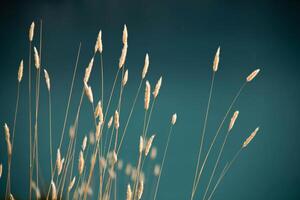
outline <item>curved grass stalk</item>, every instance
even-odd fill
[[[240,148],[235,155],[231,161],[225,165],[224,169],[223,169],[221,174],[218,179],[218,180],[213,189],[213,190],[208,198],[208,200],[212,200],[211,199],[216,189],[226,174],[232,165],[238,157],[240,153],[242,150],[242,148]]]
[[[216,71],[213,71],[212,76],[209,95],[207,106],[205,117],[204,123],[202,131],[200,145],[198,153],[197,163],[194,178],[192,192],[191,200],[193,199],[193,195],[195,188],[196,180],[196,176],[197,178],[200,163],[202,150],[203,148],[203,144],[206,130],[207,124],[208,114],[209,116],[210,105],[213,89],[214,84],[215,72]]]
[[[28,77],[28,94],[29,118],[29,150],[30,148],[29,157],[29,176],[30,180],[29,187],[29,199],[31,199],[31,191],[32,173],[32,129],[31,131],[32,125],[31,126],[32,122],[31,123],[32,118],[31,109],[32,111],[31,104],[31,57],[32,41],[30,41],[29,44],[29,59],[28,64],[29,68]]]
[[[51,176],[53,176],[53,161],[52,140],[52,110],[51,95],[51,90],[49,90],[48,93],[48,98],[49,114],[49,139],[50,143],[49,141],[50,151],[50,162]]]
[[[221,130],[226,119],[233,106],[243,90],[247,83],[248,82],[244,82],[238,91],[230,105],[218,128],[216,133],[210,145],[208,152],[207,152],[204,160],[198,175],[197,180],[195,186],[194,192],[192,194],[192,198],[193,198],[196,191],[204,168],[207,160],[214,144],[218,135],[219,135],[220,130]]]
[[[166,157],[168,149],[170,138],[172,131],[174,125],[172,124],[171,124],[168,136],[166,145],[164,153],[162,162],[161,167],[158,178],[155,189],[154,197],[153,200],[156,200],[157,195],[160,182],[160,180],[162,172],[164,165],[164,164]]]

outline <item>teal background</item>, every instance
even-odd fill
[[[120,1],[116,0],[104,1],[88,0],[82,1],[12,1],[4,0],[1,6],[0,57],[0,93],[1,97],[0,116],[1,127],[6,122],[12,127],[17,83],[16,79],[19,62],[23,58],[25,62],[25,76],[21,85],[21,95],[12,168],[12,191],[17,199],[26,199],[28,188],[28,107],[27,95],[28,29],[31,21],[36,20],[37,26],[34,44],[38,46],[37,34],[39,29],[38,20],[43,18],[43,39],[42,66],[47,68],[51,77],[53,116],[54,146],[58,144],[60,136],[66,104],[79,42],[83,42],[74,94],[67,127],[72,123],[81,92],[82,83],[81,78],[93,52],[94,44],[99,29],[103,30],[106,100],[115,74],[122,45],[121,40],[123,24],[127,24],[129,33],[129,46],[126,66],[129,70],[129,81],[125,90],[123,120],[128,113],[128,108],[136,91],[146,51],[150,53],[150,66],[147,78],[154,85],[161,74],[163,78],[163,85],[153,115],[149,132],[157,132],[156,144],[161,151],[157,159],[161,159],[171,116],[176,111],[178,115],[178,121],[173,133],[157,199],[168,200],[189,199],[192,185],[198,146],[205,113],[211,76],[211,67],[216,48],[221,45],[221,53],[219,70],[216,75],[211,111],[209,116],[205,150],[232,99],[247,75],[258,67],[262,69],[257,78],[246,87],[233,109],[241,112],[225,150],[224,156],[221,162],[222,166],[233,156],[244,140],[256,126],[260,126],[260,131],[254,141],[242,153],[216,192],[215,199],[242,199],[246,200],[261,199],[300,199],[299,188],[300,184],[299,111],[299,18],[300,4],[296,1],[218,1],[214,0],[188,1],[160,1],[152,0]],[[48,122],[48,114],[46,86],[41,78],[40,135],[41,184],[44,191],[49,179]],[[118,156],[127,161],[136,162],[138,138],[142,127],[143,108],[143,99],[142,94],[138,101],[137,108],[128,131],[123,152]],[[91,109],[85,98],[80,124],[80,139],[89,131],[93,124],[90,117]],[[6,147],[2,129],[0,159],[4,166],[3,176],[0,180],[0,195],[4,197],[6,174]],[[99,96],[99,57],[97,57],[91,83],[96,100]],[[211,159],[207,165],[196,200],[200,198],[213,164]],[[125,189],[128,179],[120,180],[120,199],[124,199]],[[227,120],[217,144],[221,144],[229,119]],[[215,158],[218,151],[214,151],[211,158]]]

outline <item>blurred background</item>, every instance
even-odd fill
[[[145,55],[148,51],[150,58],[150,65],[147,77],[153,87],[160,76],[163,76],[162,88],[154,108],[148,134],[156,133],[155,144],[159,150],[157,160],[148,163],[147,173],[152,174],[153,164],[161,162],[171,117],[175,111],[179,116],[173,132],[157,198],[166,200],[189,199],[190,197],[201,131],[203,126],[211,78],[213,57],[219,45],[221,48],[219,71],[216,74],[204,148],[206,152],[217,128],[234,96],[248,74],[257,68],[261,68],[261,72],[254,81],[247,85],[229,115],[226,121],[207,164],[195,199],[201,199],[219,149],[225,135],[229,120],[234,110],[240,110],[240,115],[226,146],[220,165],[216,173],[219,174],[227,161],[231,159],[246,137],[259,125],[260,130],[256,138],[241,154],[215,193],[214,199],[242,199],[246,200],[261,199],[300,199],[299,187],[300,183],[299,128],[298,121],[300,97],[299,92],[300,79],[299,60],[299,21],[300,1],[246,1],[190,0],[180,1],[134,0],[130,1],[110,0],[55,0],[23,1],[5,0],[1,2],[0,15],[0,50],[0,93],[1,97],[0,114],[1,128],[6,121],[12,130],[17,88],[17,72],[20,60],[24,59],[24,77],[20,87],[20,100],[15,139],[11,173],[12,192],[16,199],[27,199],[29,185],[28,92],[28,30],[32,21],[36,22],[34,45],[39,46],[38,36],[41,18],[43,22],[42,67],[47,69],[51,77],[54,156],[60,138],[72,75],[79,44],[82,44],[74,90],[66,131],[73,122],[80,97],[84,70],[93,54],[94,43],[101,28],[103,39],[103,53],[105,76],[105,97],[107,101],[117,67],[122,45],[122,35],[123,25],[127,24],[129,34],[126,67],[129,71],[129,80],[124,92],[123,105],[121,117],[121,130],[128,114],[139,83]],[[39,124],[40,190],[45,193],[50,180],[49,147],[48,99],[46,87],[42,74],[41,81]],[[136,163],[139,137],[143,124],[143,86],[119,157],[124,161],[124,168],[127,163]],[[80,118],[77,150],[83,138],[93,127],[90,105],[85,97]],[[4,131],[1,130],[0,161],[3,165],[3,173],[0,182],[0,196],[4,199],[7,170],[7,161]],[[94,99],[98,101],[100,92],[99,56],[95,56],[95,64],[90,83],[94,91]],[[125,191],[129,178],[124,176],[118,183],[119,199],[125,199]],[[151,178],[145,182],[145,193],[150,199],[155,179]],[[109,116],[113,113],[117,103],[113,101]],[[67,148],[66,139],[61,153],[65,155]],[[33,66],[32,75],[36,74]]]

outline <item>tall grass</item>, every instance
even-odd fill
[[[28,69],[28,78],[29,156],[29,199],[97,199],[101,200],[116,199],[126,195],[126,200],[152,199],[157,200],[160,187],[160,181],[163,176],[164,168],[173,131],[177,121],[177,113],[171,115],[169,121],[169,126],[161,160],[156,159],[157,149],[155,145],[156,140],[161,140],[161,134],[153,134],[148,138],[148,131],[151,124],[152,114],[162,86],[162,77],[159,77],[152,92],[150,82],[146,79],[149,69],[150,58],[146,52],[140,79],[135,94],[132,99],[125,99],[130,102],[129,113],[123,112],[122,100],[125,98],[124,94],[130,77],[126,62],[128,47],[128,29],[124,24],[122,39],[122,50],[113,80],[113,84],[109,88],[105,82],[104,77],[104,50],[102,40],[102,30],[99,31],[93,52],[85,70],[84,78],[76,79],[81,51],[81,44],[80,42],[72,76],[68,98],[63,114],[64,118],[58,146],[53,144],[53,126],[57,125],[52,123],[52,103],[50,75],[51,68],[45,69],[42,63],[42,21],[40,21],[39,30],[39,50],[33,46],[35,29],[35,25],[33,21],[29,29],[29,48]],[[213,93],[215,78],[219,66],[220,54],[220,46],[215,55],[212,68],[212,76],[204,122],[201,134],[190,200],[195,198],[205,166],[210,154],[232,108],[247,84],[253,81],[259,72],[259,68],[252,72],[241,86],[228,108],[215,133],[213,139],[209,143],[209,149],[205,152],[203,147],[206,141],[206,132]],[[44,120],[39,117],[39,108],[45,104],[40,102],[40,75],[42,69],[44,73],[44,80],[48,94],[49,131],[42,132],[50,134],[47,140],[48,144],[49,152],[50,178],[47,182],[47,188],[40,188],[39,143],[43,137],[39,139],[39,121]],[[229,122],[229,126],[210,175],[202,199],[207,200],[212,199],[216,189],[243,149],[247,147],[260,129],[255,129],[250,136],[246,139],[232,159],[224,167],[216,182],[213,181],[229,136],[240,112],[236,111]],[[17,157],[13,152],[15,134],[18,137],[26,137],[16,132],[20,89],[22,82],[24,64],[22,59],[19,67],[17,81],[17,95],[12,136],[8,124],[4,125],[5,140],[7,147],[7,169],[2,169],[4,165],[0,164],[0,179],[3,170],[7,170],[6,190],[5,199],[13,199],[11,187],[11,159]],[[140,121],[131,122],[135,110],[137,101],[143,100],[144,117],[141,121],[141,130],[136,130],[137,134],[129,136],[136,144],[136,165],[128,162],[123,173],[123,161],[119,156],[122,151],[126,152],[123,144],[125,140],[128,127]],[[79,128],[82,105],[87,103],[90,116],[93,126],[92,130],[89,135],[85,135],[83,141],[79,141]],[[69,129],[69,137],[64,137],[70,116],[70,109],[73,101],[78,101],[77,111]],[[33,56],[35,71],[35,100],[32,106],[32,73],[31,62]],[[77,81],[81,82],[81,95],[79,99],[74,98],[74,88]],[[99,73],[95,73],[94,60],[100,59]],[[99,80],[99,85],[93,85],[90,81],[91,74]],[[110,89],[108,99],[104,98],[104,90]],[[145,89],[143,98],[139,98],[143,85]],[[32,114],[34,110],[34,133],[32,129]],[[126,183],[120,181],[122,175],[125,176]],[[99,96],[94,94],[93,88],[99,92]],[[52,154],[56,151],[56,159]],[[109,117],[108,113],[115,113]],[[18,174],[25,172],[12,172]],[[118,92],[118,84],[121,84]],[[201,159],[203,153],[205,159]],[[123,195],[120,191],[126,191]]]

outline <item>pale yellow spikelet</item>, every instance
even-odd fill
[[[98,35],[95,46],[94,51],[95,54],[98,50],[101,54],[103,50],[102,37],[102,31],[100,30],[98,34]]]
[[[124,76],[122,82],[122,83],[123,88],[126,84],[128,80],[128,69],[127,69],[124,74]]]
[[[5,122],[4,128],[5,130],[5,138],[7,146],[7,151],[9,158],[12,154],[12,147],[10,139],[10,132],[9,128]]]
[[[90,159],[91,168],[90,166],[91,170],[92,171],[93,171],[96,161],[96,157],[97,159],[95,152],[92,156],[91,154],[91,161]]]
[[[87,143],[87,136],[85,136],[82,143],[82,147],[81,145],[83,151],[85,151]]]
[[[128,184],[127,187],[126,200],[132,200],[132,192],[130,184]]]
[[[138,199],[141,199],[143,193],[144,187],[144,182],[145,181],[141,180],[140,179],[137,192],[138,196]]]
[[[99,121],[101,124],[102,125],[104,121],[104,117],[103,112],[102,105],[101,101],[99,101],[96,107],[94,114],[95,118],[99,117]]]
[[[111,116],[109,120],[107,125],[109,129],[111,127],[113,120],[113,116]]]
[[[128,45],[127,44],[128,40],[127,42],[128,38],[128,33],[126,23],[124,26],[122,38],[122,41],[124,45]]]
[[[149,57],[148,52],[145,57],[144,65],[142,73],[142,79],[144,79],[148,71],[149,65]]]
[[[218,69],[219,61],[220,50],[220,47],[218,47],[217,51],[214,58],[213,66],[213,70],[215,73]]]
[[[84,152],[80,151],[78,163],[78,171],[80,175],[82,174],[84,167],[85,163],[83,153]]]
[[[89,135],[89,142],[92,146],[95,142],[95,136],[93,132],[90,132]]]
[[[9,198],[11,200],[15,200],[14,196],[10,193]]]
[[[10,131],[8,126],[5,122],[4,126],[5,134],[5,138],[6,140],[10,140]]]
[[[72,180],[69,184],[68,188],[68,192],[70,192],[72,189],[74,185],[76,180],[76,176],[74,176]]]
[[[88,83],[91,73],[93,66],[94,60],[94,56],[90,61],[87,68],[85,69],[84,82]]]
[[[160,165],[158,164],[157,163],[154,167],[154,172],[153,170],[154,176],[159,176],[160,172]]]
[[[245,148],[253,139],[259,130],[259,127],[257,127],[250,135],[244,142],[242,146],[242,148]]]
[[[34,32],[35,24],[33,21],[30,26],[29,33],[29,41],[32,42],[34,36]]]
[[[119,69],[121,69],[124,65],[126,60],[127,52],[127,48],[128,48],[127,44],[124,44],[122,50],[121,55],[119,61]]]
[[[61,164],[57,166],[58,170],[58,177],[61,173],[63,168],[63,166],[65,159],[63,158],[60,163]]]
[[[125,173],[128,177],[131,173],[132,171],[132,165],[129,163],[128,163],[125,168]]]
[[[101,136],[101,125],[100,121],[99,121],[96,127],[95,138],[96,136],[96,141],[98,142],[100,140]]]
[[[36,69],[39,69],[40,67],[40,58],[37,50],[35,46],[34,48],[34,60]]]
[[[114,125],[116,129],[119,129],[119,114],[117,110],[115,111],[114,120]]]
[[[61,165],[61,153],[59,147],[57,150],[56,163],[57,168],[58,170]]]
[[[75,126],[71,125],[73,126],[70,126],[69,132],[69,136],[71,140],[74,139],[75,133]]]
[[[154,90],[153,93],[154,98],[156,98],[158,96],[160,88],[161,88],[162,81],[162,77],[160,77],[159,80],[158,80]]]
[[[103,170],[106,168],[107,164],[106,160],[102,155],[99,160],[100,169]]]
[[[21,60],[18,71],[18,82],[21,82],[23,75],[23,68],[24,68],[23,64],[23,60]]]
[[[144,148],[144,140],[142,136],[140,136],[139,145],[139,153],[141,154]]]
[[[251,82],[257,75],[260,71],[260,69],[257,69],[255,70],[246,78],[247,82]]]
[[[118,160],[117,154],[114,150],[112,155],[114,156],[112,156],[113,162],[114,163],[116,163]]]
[[[0,179],[2,177],[3,167],[2,162],[0,165]]]
[[[111,168],[108,170],[109,176],[111,179],[115,179],[116,177],[116,173],[113,168]]]
[[[85,81],[84,84],[85,93],[88,98],[88,100],[91,101],[89,102],[93,104],[93,93],[90,85],[89,87]]]
[[[52,200],[57,200],[57,192],[55,184],[52,180],[51,182],[52,194],[51,192],[52,196]]]
[[[150,157],[153,161],[156,157],[157,155],[157,148],[155,147],[154,146],[151,150],[150,155]]]
[[[172,116],[171,123],[174,125],[176,123],[177,119],[177,114],[175,112]]]
[[[149,81],[146,81],[145,93],[144,102],[144,109],[147,110],[149,109],[150,100],[151,88]]]
[[[123,166],[123,161],[122,160],[118,160],[117,165],[118,170],[122,170]]]
[[[155,137],[155,135],[152,135],[147,142],[145,148],[145,156],[147,156],[151,148],[153,141]]]
[[[230,130],[232,129],[239,114],[239,111],[235,111],[230,121],[230,122],[229,126],[228,131],[232,131]]]
[[[44,69],[45,80],[48,91],[50,91],[50,78],[48,73],[46,69]]]

